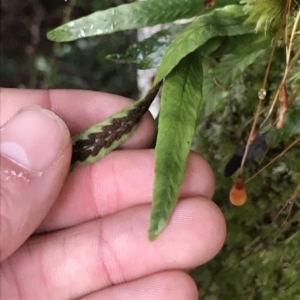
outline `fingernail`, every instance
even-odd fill
[[[32,105],[21,110],[8,121],[1,129],[0,153],[28,169],[39,171],[43,171],[49,168],[54,161],[59,158],[62,151],[67,145],[70,138],[69,132],[63,121],[56,115],[52,112],[36,105]]]

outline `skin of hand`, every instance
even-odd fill
[[[0,90],[1,102],[1,210],[0,245],[1,263],[0,298],[13,300],[38,299],[83,299],[87,300],[98,299],[146,299],[174,300],[181,299],[198,299],[197,287],[192,279],[185,271],[200,265],[213,258],[220,250],[225,240],[226,230],[224,219],[220,210],[211,199],[214,191],[214,177],[209,165],[197,154],[191,152],[184,181],[181,188],[179,201],[167,227],[153,243],[148,240],[147,231],[149,223],[154,175],[154,150],[146,149],[152,141],[155,131],[154,121],[149,113],[145,115],[139,127],[129,140],[124,143],[121,150],[116,150],[95,164],[80,167],[68,174],[71,152],[71,135],[76,133],[128,106],[131,100],[118,96],[89,91],[61,90],[25,90],[4,88]]]

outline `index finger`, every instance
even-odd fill
[[[132,207],[151,203],[153,195],[154,170],[155,160],[154,150],[151,149],[147,150],[129,150],[115,151],[102,159],[96,164],[83,166],[78,168],[68,176],[56,202],[43,222],[36,232],[40,233],[43,231],[48,232],[68,228],[92,220],[114,214],[118,212]],[[192,152],[189,156],[185,177],[180,189],[179,199],[183,200],[192,197],[203,196],[208,199],[212,197],[214,190],[214,176],[210,167],[206,161],[197,154]]]

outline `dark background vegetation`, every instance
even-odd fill
[[[95,90],[109,92],[133,98],[136,92],[136,67],[131,65],[117,65],[104,59],[107,54],[121,52],[136,40],[136,35],[134,31],[93,38],[84,39],[68,43],[58,44],[46,39],[46,32],[68,21],[91,13],[97,10],[121,4],[120,0],[85,1],[81,0],[74,1],[54,0],[50,1],[44,0],[1,0],[1,7],[1,86],[10,87],[37,88],[70,88]]]
[[[199,287],[201,299],[254,299],[273,300],[280,299],[295,300],[300,299],[300,212],[299,197],[287,202],[293,194],[300,181],[300,146],[294,147],[291,151],[247,184],[248,202],[242,207],[234,207],[229,204],[228,194],[233,182],[231,178],[224,178],[223,171],[226,163],[237,148],[245,142],[250,128],[250,122],[257,103],[257,95],[264,73],[268,56],[258,63],[252,66],[236,83],[226,103],[221,105],[215,113],[199,125],[195,142],[198,150],[211,164],[215,172],[217,189],[214,198],[225,214],[228,228],[228,236],[224,248],[216,258],[207,264],[191,272]],[[118,65],[104,59],[107,54],[124,52],[127,47],[135,41],[136,35],[134,31],[84,39],[73,42],[59,44],[46,40],[46,32],[71,19],[75,19],[101,9],[122,4],[119,0],[94,1],[70,0],[66,2],[62,0],[1,0],[1,87],[38,88],[72,88],[105,91],[133,98],[137,95],[136,82],[136,67],[132,65]],[[247,167],[246,172],[251,175],[269,160],[281,152],[294,138],[287,135],[274,144],[260,165],[258,160]],[[284,66],[281,60],[277,59],[273,65],[270,81],[269,92],[274,91]],[[280,214],[280,210],[285,203],[289,203]]]
[[[235,84],[226,102],[204,122],[199,126],[196,138],[197,151],[208,160],[213,169],[216,177],[216,190],[214,199],[221,208],[225,216],[227,225],[227,237],[226,242],[221,252],[215,259],[192,272],[200,288],[201,299],[226,299],[300,300],[300,213],[299,196],[292,198],[295,191],[300,185],[300,147],[297,145],[261,173],[246,184],[248,199],[245,205],[238,207],[232,206],[229,202],[229,192],[233,183],[233,178],[224,178],[223,173],[226,164],[236,150],[242,145],[246,143],[250,130],[251,122],[257,103],[257,92],[260,88],[268,58],[265,57],[251,67]],[[252,176],[272,159],[282,152],[296,138],[288,134],[282,139],[275,130],[269,141],[270,147],[267,153],[246,166],[244,175],[246,179]],[[279,80],[283,65],[281,60],[277,59],[274,63],[270,76],[269,95],[274,93],[276,84]],[[264,105],[268,105],[272,99],[266,97]]]

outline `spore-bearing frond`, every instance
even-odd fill
[[[109,124],[103,124],[103,126],[100,126],[100,131],[95,132],[91,132],[85,139],[78,139],[73,145],[73,150],[71,164],[72,165],[78,162],[85,162],[90,156],[94,157],[98,156],[102,149],[109,149],[113,143],[120,140],[126,135],[130,136],[131,131],[133,132],[135,126],[139,123],[143,116],[147,111],[155,97],[160,88],[162,83],[158,83],[154,88],[152,88],[146,96],[146,97],[136,102],[132,106],[132,108],[127,111],[125,115],[119,116],[118,117],[119,113],[117,113],[115,118],[112,117]],[[99,131],[99,125],[98,128]]]

